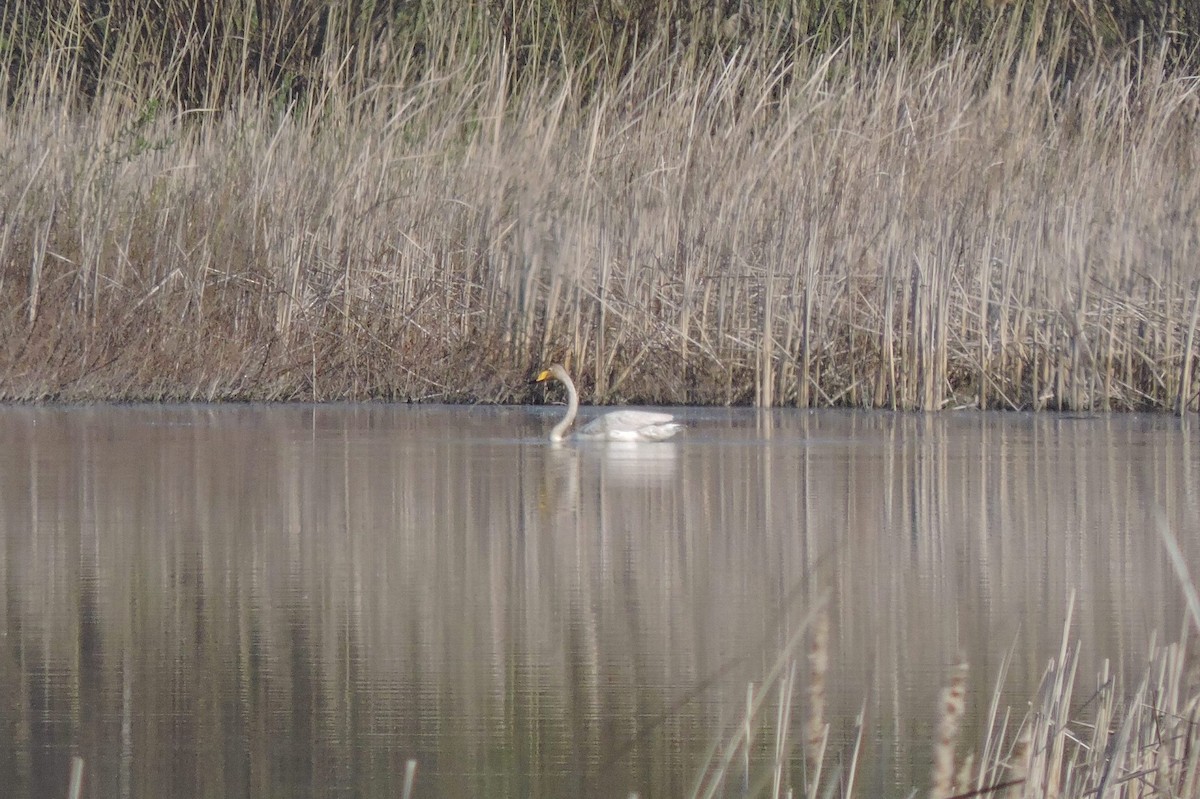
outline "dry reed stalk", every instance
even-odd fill
[[[844,797],[854,797],[854,786],[861,749],[865,718],[866,705],[865,700],[856,717],[854,741],[847,768]]]
[[[932,774],[930,795],[931,799],[946,799],[952,794],[956,774],[955,763],[955,749],[961,729],[962,720],[965,709],[966,680],[969,665],[963,660],[951,667],[947,683],[939,697],[939,717],[934,745]]]
[[[1101,752],[1105,750],[1115,715],[1115,695],[1109,661],[1105,660],[1097,679],[1096,704],[1096,711],[1091,730],[1092,733],[1089,744],[1090,751]]]
[[[1022,799],[1029,795],[1029,778],[1031,770],[1033,751],[1032,726],[1027,723],[1022,725],[1020,732],[1014,744],[1009,760],[1008,770],[1005,781],[1009,784],[1005,794],[1008,799]]]
[[[753,727],[755,703],[754,698],[754,683],[748,683],[746,694],[746,708],[744,720],[743,739],[743,784],[749,784],[751,765],[751,752],[753,745]]]
[[[1179,758],[1179,776],[1177,780],[1178,792],[1180,796],[1194,796],[1200,793],[1200,692],[1188,701],[1179,717],[1183,729],[1179,739],[1178,749],[1181,750]]]
[[[829,661],[829,643],[830,621],[828,609],[824,607],[817,615],[809,635],[808,658],[807,716],[804,726],[804,747],[808,779],[809,795],[814,796],[821,769],[821,759],[828,730],[828,725],[825,718],[826,696],[826,684]]]
[[[84,762],[83,758],[78,756],[73,756],[71,760],[71,767],[68,791],[68,799],[79,799],[82,795],[83,782]]]
[[[999,709],[1002,690],[1016,646],[1015,638],[1013,644],[1002,660],[996,676],[986,718],[986,732],[984,740],[979,750],[979,769],[974,789],[981,792],[989,782],[998,782],[1001,772],[1001,758],[1000,751],[1008,726],[1009,714],[1006,709],[1002,723],[998,724]]]
[[[1193,370],[1196,357],[1195,346],[1195,338],[1198,326],[1200,326],[1200,280],[1195,280],[1193,284],[1193,296],[1190,320],[1187,326],[1181,361],[1181,371],[1179,379],[1179,386],[1175,410],[1177,415],[1183,416],[1189,410],[1193,396],[1197,394],[1193,387]]]
[[[974,782],[974,753],[968,753],[964,758],[954,777],[952,792],[955,795],[960,795],[966,793],[970,790],[971,783]]]
[[[409,799],[412,795],[415,784],[415,778],[418,762],[414,759],[408,759],[405,763],[405,769],[402,792],[401,795],[403,799]]]
[[[1063,764],[1069,742],[1069,728],[1070,700],[1074,691],[1074,684],[1079,657],[1078,643],[1072,650],[1069,646],[1071,621],[1073,617],[1074,597],[1072,592],[1064,625],[1062,642],[1057,663],[1062,665],[1058,668],[1052,667],[1053,680],[1044,698],[1042,717],[1046,723],[1046,736],[1040,739],[1045,741],[1047,753],[1040,783],[1046,799],[1054,799],[1060,795],[1063,775]]]
[[[769,692],[765,690],[754,692],[752,686],[748,686],[746,714],[736,733],[723,746],[721,741],[715,740],[705,759],[703,768],[698,774],[696,782],[688,795],[694,797],[713,797],[720,791],[729,771],[729,767],[740,748],[749,755],[751,736],[762,706]],[[764,677],[763,684],[769,685],[781,680],[786,682],[789,678],[783,677],[785,668],[793,675],[794,663],[792,653],[814,621],[813,614],[818,611],[809,609],[800,620],[783,646],[771,669]],[[781,684],[780,699],[790,705],[792,688]],[[777,724],[782,725],[789,716],[790,709],[781,708]],[[773,780],[770,772],[765,778],[764,784],[768,784]],[[781,735],[783,730],[777,729],[777,734]],[[717,755],[718,750],[723,748],[721,755]],[[823,602],[815,607],[823,607]],[[749,776],[747,763],[747,781]]]
[[[794,660],[789,668],[787,677],[781,682],[777,712],[774,754],[774,761],[771,796],[777,799],[781,796],[784,786],[784,771],[790,750],[787,733],[790,725],[796,666]]]

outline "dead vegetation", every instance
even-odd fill
[[[171,50],[151,23],[98,33],[66,22],[20,52],[22,69],[11,69],[13,43],[27,39],[35,4],[15,3],[0,18],[8,62],[0,140],[0,398],[7,400],[393,399],[502,402],[528,400],[527,377],[548,360],[565,360],[596,402],[741,403],[938,409],[952,407],[1196,410],[1200,405],[1196,332],[1200,319],[1198,83],[1180,68],[1173,43],[1147,35],[1111,57],[1080,59],[1079,33],[1039,3],[979,6],[969,37],[954,39],[934,24],[908,32],[903,46],[867,46],[898,29],[900,13],[859,21],[857,38],[802,37],[774,3],[756,16],[694,22],[694,33],[591,40],[571,59],[545,44],[568,35],[551,25],[532,44],[493,6],[470,12],[419,10],[417,20],[360,16],[323,18],[314,58],[295,67],[296,50],[267,51],[266,20],[229,15],[223,28]],[[213,55],[205,81],[194,80],[197,48],[207,42]],[[1093,19],[1096,44],[1113,32]]]
[[[1077,797],[1100,796],[1112,799],[1195,796],[1200,789],[1200,678],[1190,637],[1166,646],[1151,645],[1144,671],[1124,681],[1122,675],[1109,672],[1109,665],[1088,684],[1078,674],[1079,646],[1071,641],[1069,612],[1059,653],[1048,662],[1036,697],[1024,709],[1005,707],[1001,699],[1006,668],[1002,667],[988,705],[983,741],[960,741],[961,723],[967,701],[967,662],[953,664],[939,697],[928,796],[932,799]],[[807,740],[804,775],[787,768],[795,758],[789,738],[796,664],[789,644],[763,683],[748,699],[746,716],[726,743],[722,758],[711,757],[692,796],[713,796],[732,786],[752,786],[746,795],[853,797],[865,719],[860,713],[845,751],[825,751],[828,729],[822,720],[824,673],[810,672],[805,727],[825,728],[815,751]],[[796,635],[806,634],[810,644],[809,662],[826,657],[828,619],[819,614],[814,624],[810,615]]]

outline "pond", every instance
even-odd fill
[[[1178,640],[1187,622],[1183,594],[1154,522],[1161,518],[1178,538],[1186,563],[1200,562],[1200,436],[1181,419],[1149,415],[908,414],[687,408],[684,432],[669,442],[642,445],[550,444],[542,439],[558,410],[401,405],[195,406],[0,408],[0,726],[0,782],[13,797],[66,796],[73,757],[83,758],[83,796],[582,796],[687,796],[723,777],[717,792],[757,791],[778,743],[785,787],[800,795],[818,760],[828,780],[844,784],[853,761],[856,796],[903,796],[927,789],[940,692],[954,663],[967,663],[964,748],[978,747],[989,727],[989,701],[997,690],[1015,728],[1067,633],[1079,650],[1079,681],[1143,667],[1152,641]],[[814,718],[829,729],[823,756],[806,763],[804,737]]]

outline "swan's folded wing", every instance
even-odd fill
[[[632,410],[621,410],[606,414],[590,422],[579,430],[578,437],[631,441],[656,441],[668,438],[678,432],[683,427],[674,421],[674,417],[667,413]]]

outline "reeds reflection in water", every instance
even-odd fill
[[[860,795],[885,795],[928,784],[938,695],[952,666],[965,654],[967,707],[960,742],[982,739],[984,704],[1007,657],[1004,701],[1023,709],[1060,644],[1071,594],[1080,674],[1140,668],[1152,632],[1173,640],[1185,621],[1181,593],[1151,524],[1150,505],[1159,506],[1191,563],[1199,562],[1198,436],[1177,420],[1154,416],[1096,417],[692,411],[678,441],[635,448],[548,445],[541,440],[545,420],[526,410],[396,406],[8,408],[0,411],[0,577],[6,604],[0,623],[0,712],[9,744],[0,751],[0,780],[17,796],[65,796],[73,755],[84,757],[86,796],[402,793],[407,761],[416,760],[416,795],[682,795],[695,786],[713,745],[744,725],[748,685],[758,686],[825,599],[829,662],[823,678],[827,762],[849,746],[861,708],[866,722],[856,784]],[[790,740],[799,741],[780,780],[800,790],[807,756],[810,659],[798,652]]]

